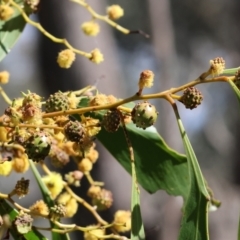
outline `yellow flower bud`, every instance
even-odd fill
[[[81,28],[86,35],[89,36],[96,36],[100,31],[100,27],[98,23],[93,21],[87,21],[89,22],[84,22],[81,26]]]
[[[3,162],[5,163],[0,163],[0,175],[7,176],[11,173],[12,168],[12,164],[11,160],[10,162],[8,161]]]
[[[28,156],[25,154],[24,154],[20,157],[22,158],[14,158],[12,161],[12,167],[14,171],[18,173],[22,173],[26,172],[29,168],[29,163]]]
[[[116,231],[119,232],[126,232],[130,230],[131,228],[131,213],[130,211],[126,211],[120,210],[116,212],[114,216],[114,221],[115,225],[113,226]]]
[[[3,72],[0,72],[0,83],[3,84],[7,84],[9,81],[9,76],[10,76],[9,72],[5,71],[1,71]]]
[[[124,15],[124,10],[118,5],[111,5],[113,6],[109,6],[107,9],[107,14],[110,19],[114,20],[118,19]]]
[[[218,57],[212,60],[210,60],[210,70],[213,77],[222,74],[225,68],[225,62],[223,58],[222,57]]]
[[[92,162],[87,158],[83,158],[78,164],[78,169],[84,173],[87,172],[91,171],[93,166]]]
[[[103,55],[100,51],[99,49],[93,49],[95,50],[91,51],[91,57],[88,59],[94,63],[98,64],[104,61],[104,59]]]
[[[152,71],[148,70],[144,70],[140,75],[139,81],[138,86],[139,84],[139,90],[142,90],[144,88],[149,88],[153,86],[154,77],[154,73]]]
[[[14,10],[11,6],[7,5],[0,5],[0,20],[6,21],[7,20],[12,17],[13,13],[14,13]]]
[[[72,50],[68,49],[66,49],[62,51],[58,54],[57,62],[61,68],[70,68],[75,59],[75,54]]]
[[[45,184],[48,189],[53,200],[60,194],[64,186],[63,184],[62,177],[59,173],[53,172],[51,174],[46,176],[42,177],[42,180]]]
[[[36,203],[29,207],[29,209],[31,212],[31,214],[36,215],[42,215],[47,216],[49,213],[49,209],[48,207],[43,200],[40,200],[36,202]]]

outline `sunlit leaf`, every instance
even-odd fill
[[[21,34],[26,24],[26,23],[18,10],[14,8],[14,13],[12,17],[6,21],[4,21],[0,20],[0,61],[9,53]],[[25,0],[16,0],[14,1],[20,5],[23,5],[24,1]]]

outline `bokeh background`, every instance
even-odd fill
[[[10,83],[4,88],[11,98],[20,97],[20,91],[30,90],[46,97],[55,91],[77,90],[89,84],[96,84],[100,92],[122,98],[130,96],[136,92],[139,74],[143,69],[149,69],[155,72],[155,86],[145,93],[162,91],[183,84],[196,78],[203,72],[208,69],[210,59],[221,57],[225,58],[227,68],[240,66],[240,43],[239,18],[240,0],[204,0],[200,1],[192,0],[173,1],[161,0],[107,0],[90,0],[86,1],[99,13],[104,14],[107,6],[113,4],[118,4],[124,8],[125,16],[117,22],[123,26],[132,30],[140,29],[152,36],[148,40],[140,35],[125,35],[115,30],[105,23],[99,22],[101,26],[101,33],[96,37],[87,37],[81,31],[80,27],[83,22],[92,19],[87,11],[71,1],[65,0],[41,0],[41,7],[39,13],[31,17],[42,24],[46,30],[58,37],[67,38],[73,46],[88,52],[95,48],[99,48],[104,54],[105,61],[99,65],[95,65],[79,55],[70,70],[60,69],[55,61],[59,50],[65,49],[63,45],[53,43],[31,26],[27,26],[15,46],[10,53],[0,64],[0,70],[8,70],[11,75]],[[240,197],[239,192],[240,177],[239,140],[240,136],[239,123],[239,104],[229,85],[224,83],[198,85],[199,90],[204,94],[204,100],[201,106],[191,111],[178,104],[182,119],[205,176],[214,192],[216,197],[222,201],[222,206],[218,211],[210,213],[210,240],[216,240],[237,239]],[[182,197],[172,197],[161,191],[151,195],[142,190],[141,195],[142,213],[148,240],[173,240],[177,239],[181,216]],[[112,221],[114,212],[118,209],[130,209],[131,178],[99,143],[100,158],[93,171],[94,179],[106,182],[106,188],[112,191],[114,196],[114,207],[102,214],[108,221]],[[168,103],[162,100],[153,100],[160,114],[156,126],[159,132],[170,146],[183,153],[183,147],[172,110]],[[94,223],[94,218],[81,206],[73,221],[80,225],[86,225]],[[20,201],[23,205],[28,206],[41,197],[32,179],[29,197]],[[14,180],[20,179],[22,175],[11,174],[11,180],[1,177],[0,184],[1,192],[6,192],[14,186]],[[89,184],[83,179],[81,188],[76,190],[79,195],[85,197]],[[78,232],[71,235],[75,239],[82,239],[82,234]],[[61,173],[74,169],[74,165],[69,164]],[[2,100],[1,111],[3,112],[7,105]],[[32,178],[31,172],[27,177]]]

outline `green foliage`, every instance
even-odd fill
[[[36,168],[35,164],[31,161],[30,162],[31,168],[33,172],[33,173],[41,191],[42,195],[43,198],[45,202],[48,206],[49,208],[54,206],[54,202],[51,198],[48,190],[44,183],[43,183],[40,175],[37,169]],[[69,240],[69,235],[67,234],[61,234],[56,232],[52,232],[52,240]],[[58,229],[57,225],[56,227],[50,220],[51,227],[57,229]]]
[[[180,195],[186,198],[188,186],[188,173],[187,160],[185,156],[175,151],[168,146],[167,145],[158,133],[155,127],[150,127],[145,130],[137,128],[134,124],[126,124],[128,134],[133,146],[134,152],[136,171],[139,184],[146,190],[151,193],[153,193],[160,189],[165,190],[168,194],[176,196]],[[99,140],[124,168],[131,174],[131,163],[129,159],[129,152],[122,128],[121,126],[118,131],[114,133],[109,133],[103,128],[97,136]],[[79,107],[83,107],[88,106],[89,99],[84,98],[79,102]],[[105,111],[99,111],[90,115],[100,119],[104,116]],[[132,107],[133,103],[131,104],[126,104],[125,107]]]
[[[17,214],[18,216],[18,211],[16,210],[4,200],[2,199],[1,198],[0,205],[0,215],[4,216],[2,215],[8,214],[11,222],[12,221],[16,218]],[[24,238],[24,239],[29,240],[35,239],[42,240],[48,240],[43,235],[36,230],[31,230],[33,231],[30,231],[25,234],[23,234]],[[14,239],[20,239],[20,236],[18,232],[14,228],[10,228],[10,232]]]
[[[12,17],[10,19],[6,21],[1,21],[0,19],[0,61],[9,53],[21,34],[26,24],[25,20],[23,18],[20,13],[17,9],[14,9],[14,13]],[[15,0],[15,2],[21,5],[24,3],[24,0]]]
[[[182,138],[187,157],[189,169],[189,180],[190,184],[187,198],[184,205],[180,232],[179,236],[179,240],[209,240],[208,221],[208,205],[210,197],[206,188],[205,182],[203,177],[196,157],[189,140],[181,120],[178,114],[177,110],[175,111],[179,128]]]

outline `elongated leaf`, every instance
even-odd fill
[[[177,196],[180,195],[186,198],[188,187],[188,169],[186,156],[178,153],[169,147],[160,136],[154,127],[150,127],[145,130],[138,128],[133,124],[127,124],[127,130],[134,149],[136,169],[139,184],[146,190],[151,193],[153,193],[160,189],[165,190],[168,194]],[[99,140],[124,168],[131,174],[131,164],[129,160],[129,156],[128,149],[122,128],[120,128],[116,133],[109,133],[103,128],[97,136]],[[88,106],[89,99],[85,98],[79,102],[79,107],[84,107]],[[91,116],[97,118],[102,119],[104,111],[93,113]],[[135,104],[127,104],[126,107],[132,108]]]
[[[50,207],[54,206],[54,202],[51,198],[49,194],[49,192],[47,188],[44,183],[43,183],[40,175],[37,169],[36,168],[35,164],[31,161],[30,160],[30,165],[34,175],[36,179],[40,189],[42,193],[43,198],[47,205]],[[52,232],[52,240],[69,240],[69,235],[67,234],[62,234],[54,232]],[[57,229],[58,229],[58,226],[55,226],[50,220],[51,227]]]
[[[132,187],[131,206],[131,211],[132,215],[131,224],[132,225],[131,232],[131,240],[143,240],[145,239],[145,235],[144,228],[141,215],[140,204],[140,198],[137,183],[137,178],[135,170],[135,165],[133,161],[132,164]]]
[[[18,211],[15,209],[4,200],[0,200],[0,215],[2,215],[2,216],[6,214],[9,215],[11,221],[13,221],[16,217],[18,215]],[[36,240],[47,240],[41,233],[36,230],[32,230],[22,236],[24,236],[24,239],[29,240],[35,239]],[[16,240],[20,239],[21,236],[18,233],[14,228],[10,228],[10,232],[13,238]]]
[[[0,61],[8,54],[18,39],[24,28],[26,24],[23,18],[18,10],[14,8],[14,13],[12,17],[8,20],[6,21],[1,21],[0,19]],[[24,1],[25,0],[16,0],[14,1],[20,5],[23,5]]]
[[[230,80],[228,81],[235,93],[238,99],[238,100],[240,104],[240,91],[234,83]]]
[[[198,162],[190,142],[184,128],[181,119],[176,111],[176,115],[179,128],[182,138],[188,161],[189,171],[189,180],[190,186],[188,192],[188,196],[185,202],[183,211],[183,215],[179,237],[179,240],[209,240],[208,221],[208,205],[210,197],[206,188],[204,179],[201,172]]]

